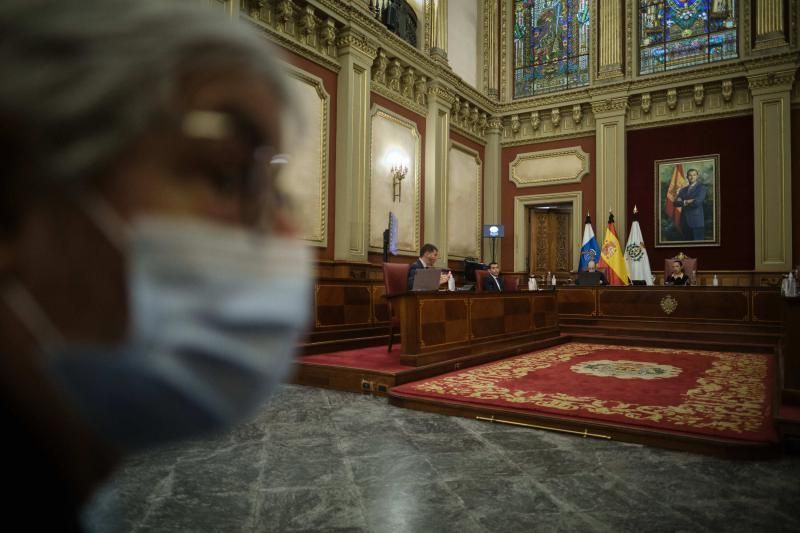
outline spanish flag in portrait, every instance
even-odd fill
[[[672,176],[666,193],[665,212],[667,216],[672,222],[677,231],[681,232],[681,227],[680,220],[682,207],[675,207],[673,203],[679,191],[684,187],[688,185],[688,181],[684,175],[682,163],[676,163],[674,167]]]
[[[621,245],[615,229],[613,212],[612,214],[610,210],[607,226],[602,244],[600,248],[601,252],[601,258],[598,266],[605,269],[606,273],[606,277],[609,285],[629,285],[629,278],[625,261],[624,253],[624,249]]]

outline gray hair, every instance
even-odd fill
[[[182,75],[232,66],[265,77],[281,102],[290,103],[281,66],[272,58],[273,48],[255,33],[209,9],[198,5],[198,1],[136,0],[2,0],[0,8],[0,136],[10,136],[10,143],[0,143],[2,158],[24,159],[11,151],[24,146],[26,172],[10,167],[11,180],[18,183],[2,185],[8,189],[23,187],[79,186],[83,180],[107,168],[126,148],[172,111]]]

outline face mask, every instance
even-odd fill
[[[289,370],[299,336],[307,324],[310,307],[311,253],[301,242],[282,238],[266,238],[249,230],[206,222],[198,219],[149,216],[136,219],[129,227],[104,203],[92,202],[86,211],[127,258],[130,311],[129,336],[120,347],[64,346],[48,350],[53,371],[91,423],[119,446],[137,448],[222,427],[245,416],[261,404]]]

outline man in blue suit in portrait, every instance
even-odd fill
[[[687,173],[687,178],[689,185],[680,189],[673,203],[675,207],[681,207],[681,230],[685,239],[690,240],[703,240],[705,237],[704,205],[706,193],[706,187],[699,180],[699,172],[695,169],[689,169]]]

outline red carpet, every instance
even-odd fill
[[[392,388],[393,394],[552,414],[726,438],[773,443],[777,438],[771,419],[772,389],[775,373],[773,356],[690,350],[677,350],[572,343]]]
[[[416,367],[400,364],[400,345],[395,345],[391,353],[387,352],[387,345],[379,346],[322,354],[303,356],[297,358],[297,363],[310,363],[331,366],[337,366],[349,368],[387,372],[391,373],[410,369]]]

